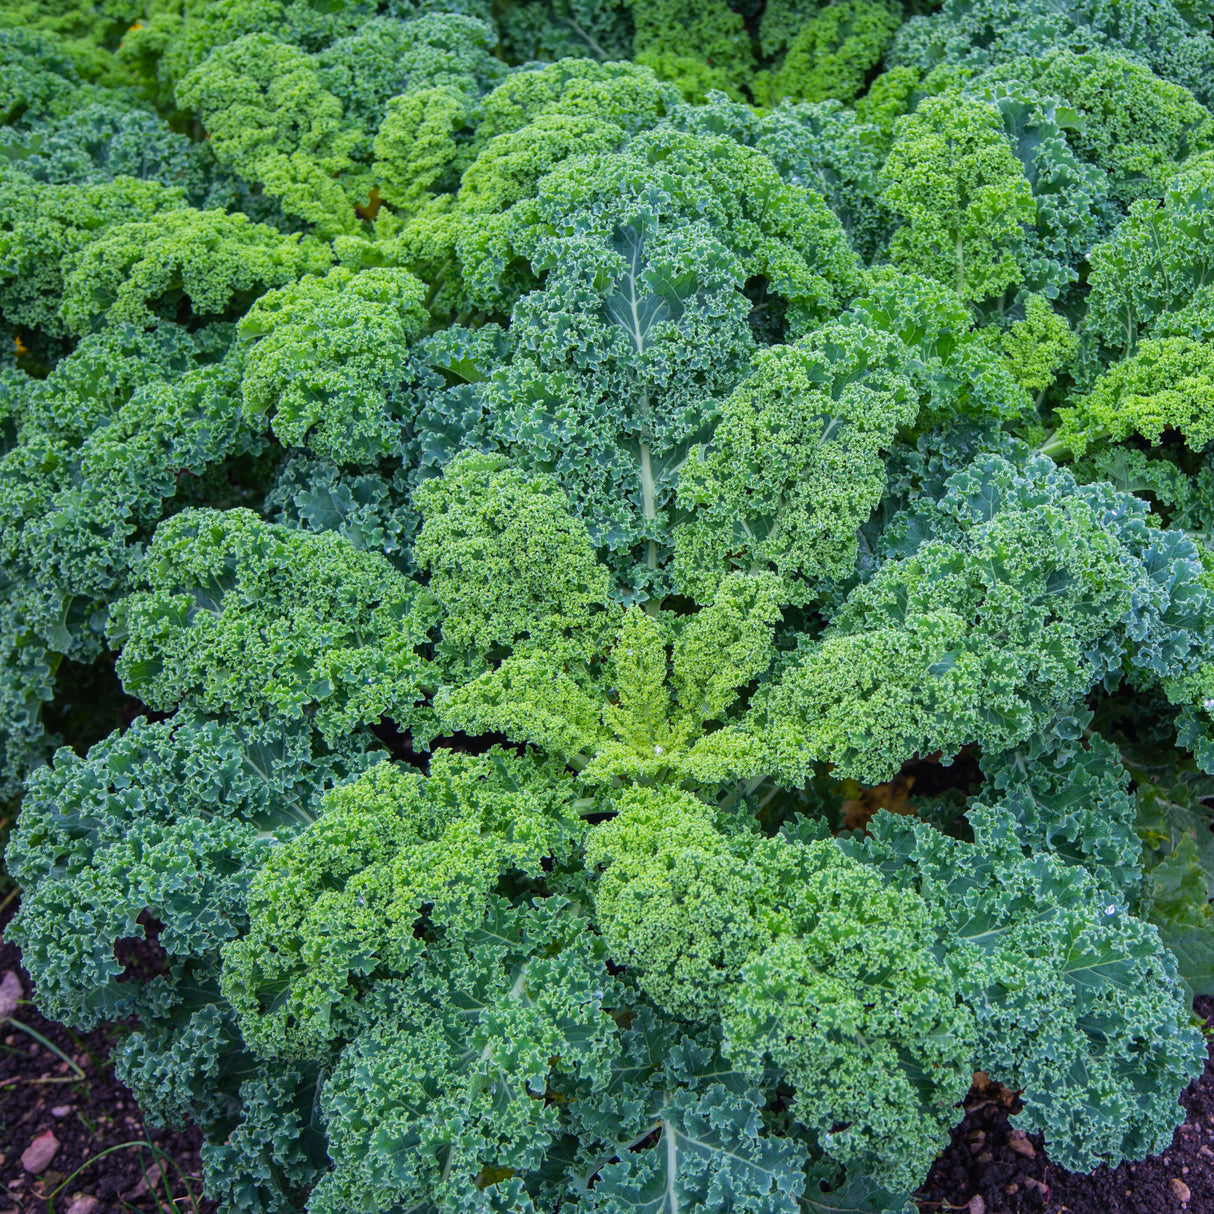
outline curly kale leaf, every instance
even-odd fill
[[[370,132],[380,126],[390,100],[403,94],[433,88],[449,88],[473,97],[487,93],[507,76],[507,67],[493,55],[494,31],[488,22],[454,12],[428,12],[409,20],[375,16],[361,24],[357,31],[330,44],[316,56],[319,83],[341,102],[344,120],[353,127]]]
[[[658,81],[649,68],[630,62],[603,62],[587,57],[574,57],[543,66],[534,65],[512,73],[483,101],[483,123],[477,130],[478,147],[503,133],[520,130],[543,113],[594,116],[614,123],[633,135],[652,126],[670,109],[679,103],[678,90]]]
[[[687,792],[637,790],[616,797],[617,816],[592,834],[586,858],[606,867],[595,890],[596,911],[613,958],[636,972],[640,985],[661,1006],[683,1017],[723,1021],[725,1049],[737,1068],[759,1080],[772,1063],[794,1088],[793,1109],[798,1120],[814,1129],[826,1153],[863,1168],[890,1189],[913,1189],[927,1169],[955,1117],[953,1107],[969,1082],[968,1058],[975,1045],[971,1012],[958,1004],[954,981],[933,954],[937,932],[927,906],[916,896],[890,888],[828,840],[803,843],[720,833],[708,808]],[[881,1145],[898,1126],[904,1136],[913,1124],[916,1133],[894,1160]]]
[[[511,73],[489,95],[479,99],[449,85],[411,91],[393,99],[375,142],[376,165],[384,198],[412,219],[402,235],[422,277],[435,286],[441,311],[465,312],[470,302],[464,275],[474,279],[485,248],[502,239],[504,217],[496,211],[533,194],[535,183],[565,158],[615,148],[626,137],[653,126],[679,103],[678,90],[658,80],[650,69],[628,62],[601,63],[590,59],[566,59],[549,66]]]
[[[1214,164],[1200,159],[1193,168],[1174,177],[1161,198],[1134,202],[1129,214],[1108,240],[1092,249],[1088,309],[1083,325],[1085,370],[1090,379],[1106,361],[1134,353],[1139,343],[1168,313],[1181,310],[1214,280]]]
[[[1066,339],[1054,336],[1057,326],[1047,304],[1044,309],[1051,318],[1044,321],[1032,296],[1026,303],[1026,322],[1016,322],[1002,335],[1002,348],[991,341],[991,330],[975,324],[973,313],[946,284],[912,273],[875,267],[865,290],[841,319],[859,327],[858,342],[871,341],[867,333],[890,334],[905,347],[897,370],[910,381],[920,400],[915,429],[928,434],[956,427],[958,422],[988,426],[996,419],[1010,424],[1032,416],[1033,402],[1027,391],[1026,376],[1040,375],[1039,360],[1052,354]],[[1027,326],[1033,351],[1021,351],[1014,342]],[[1052,338],[1048,347],[1039,339]]]
[[[20,796],[26,775],[41,763],[53,741],[47,738],[42,719],[43,706],[52,701],[55,693],[55,674],[60,661],[42,647],[28,645],[28,625],[19,604],[5,601],[0,607],[0,719],[5,723],[0,735],[0,797],[7,799]]]
[[[0,155],[8,160],[11,167],[39,182],[54,185],[101,185],[123,177],[155,182],[169,188],[181,189],[191,205],[204,206],[210,198],[224,195],[225,183],[214,179],[214,161],[205,147],[166,127],[155,113],[100,100],[55,121],[41,122],[28,131],[9,130],[0,136]]]
[[[87,338],[42,381],[22,377],[13,383],[17,413],[13,447],[0,461],[0,550],[3,554],[3,695],[8,706],[0,781],[10,787],[41,758],[40,705],[51,698],[52,681],[61,661],[92,662],[98,657],[111,602],[125,592],[141,552],[140,539],[162,514],[166,501],[180,500],[192,480],[209,476],[231,459],[257,449],[258,439],[242,422],[238,401],[239,360],[222,357],[224,333],[190,334],[163,324],[147,332],[119,325]]]
[[[509,61],[525,64],[529,61],[548,62],[582,58],[603,61],[627,60],[631,55],[634,32],[631,0],[494,0],[493,13],[500,31],[499,47]]]
[[[326,1135],[319,1105],[321,1077],[317,1069],[280,1063],[246,1065],[236,1090],[237,1110],[212,1126],[200,1150],[207,1181],[207,1191],[227,1209],[244,1214],[279,1214],[283,1211],[303,1211],[312,1191],[329,1167]],[[185,1049],[193,1048],[199,1041],[191,1037],[182,1042]]]
[[[1072,453],[1082,457],[1090,446],[1106,441],[1119,442],[1138,434],[1157,447],[1165,431],[1176,430],[1192,450],[1200,451],[1214,440],[1214,354],[1207,343],[1174,336],[1143,340],[1132,355],[1107,367],[1088,391],[1058,410],[1059,428],[1042,449],[1048,454]]]
[[[1142,895],[1136,910],[1159,928],[1161,938],[1177,959],[1179,976],[1192,996],[1214,992],[1214,916],[1209,899],[1214,886],[1214,834],[1211,830],[1211,812],[1205,801],[1210,791],[1209,780],[1192,770],[1192,762],[1183,762],[1163,771],[1130,766],[1137,783],[1135,798],[1137,813],[1135,827],[1141,840],[1144,877]]]
[[[973,1065],[1022,1092],[1025,1109],[1015,1120],[1024,1130],[1044,1132],[1050,1156],[1072,1170],[1086,1170],[1165,1150],[1185,1113],[1177,1098],[1203,1067],[1207,1047],[1191,1017],[1173,958],[1154,927],[1130,914],[1123,900],[1103,889],[1081,868],[1049,855],[1024,856],[1012,816],[1002,810],[970,809],[977,842],[966,844],[902,817],[882,813],[871,823],[872,839],[846,845],[855,856],[877,864],[895,885],[918,891],[933,908],[950,940],[946,961],[966,1002],[975,1008],[978,1042]]]
[[[157,316],[172,320],[191,318],[195,323],[237,318],[265,290],[292,282],[305,274],[324,272],[332,260],[329,250],[317,243],[282,234],[265,224],[250,223],[246,215],[215,210],[168,210],[152,218],[116,224],[73,256],[65,275],[61,319],[75,333],[86,333],[106,323],[125,322],[147,326]]]
[[[680,473],[677,502],[687,521],[676,523],[674,577],[677,590],[701,601],[709,600],[728,570],[777,572],[783,602],[811,602],[820,579],[846,579],[856,561],[858,528],[879,502],[884,489],[884,454],[899,428],[915,422],[919,400],[902,370],[910,355],[896,338],[855,325],[828,325],[796,343],[759,352],[755,371],[726,400],[708,448],[690,455]]]
[[[1066,49],[1044,48],[1042,54],[1013,60],[982,75],[980,85],[1009,84],[1014,92],[1026,87],[1044,98],[1053,97],[1077,113],[1081,121],[1067,126],[1067,140],[1080,158],[1107,174],[1109,195],[1123,210],[1139,199],[1157,197],[1178,168],[1192,153],[1210,148],[1214,140],[1214,115],[1185,88],[1160,78],[1141,62],[1118,53],[1087,47],[1080,54]]]
[[[973,90],[1002,114],[1005,130],[1031,189],[1036,212],[1032,225],[1023,232],[1024,246],[1020,254],[1022,274],[1019,292],[1039,292],[1051,298],[1071,299],[1091,246],[1111,227],[1116,214],[1110,202],[1107,174],[1099,167],[1083,163],[1071,143],[1085,123],[1070,107],[1016,85],[979,84]]]
[[[893,263],[951,285],[963,300],[978,302],[999,294],[1025,277],[1022,225],[1034,222],[1037,208],[1030,185],[1005,135],[1000,114],[993,106],[955,94],[928,98],[912,113],[898,120],[892,146],[882,171],[882,201],[905,221],[894,236],[890,251]]]
[[[122,591],[140,551],[132,539],[160,516],[164,502],[180,493],[183,475],[199,476],[232,455],[254,449],[257,439],[242,422],[238,406],[239,359],[208,361],[211,351],[171,325],[145,333],[121,325],[85,341],[43,381],[28,381],[28,398],[20,434],[24,441],[0,463],[0,533],[15,599],[21,600],[34,636],[57,652],[75,657],[92,657],[104,626],[107,603]]]
[[[143,587],[115,606],[109,635],[122,649],[117,668],[127,690],[165,712],[183,703],[246,720],[296,721],[306,714],[328,740],[387,715],[403,725],[410,721],[422,696],[428,662],[419,652],[435,614],[428,596],[376,553],[357,549],[333,532],[314,534],[266,524],[248,510],[185,510],[160,525],[141,572]]]
[[[63,314],[65,281],[81,254],[113,228],[128,224],[154,226],[156,214],[186,207],[182,192],[155,182],[121,176],[100,185],[44,185],[13,169],[0,170],[0,312],[11,325],[39,329],[51,336],[63,336],[78,330]]]
[[[937,14],[910,19],[899,31],[889,60],[892,65],[913,65],[925,72],[941,64],[959,64],[971,69],[1037,59],[1057,51],[1085,52],[1094,50],[1121,55],[1140,63],[1158,77],[1194,91],[1203,102],[1210,102],[1214,52],[1203,20],[1191,21],[1172,0],[1081,0],[1056,4],[1047,0],[1029,0],[1011,11],[999,0],[947,0]]]
[[[334,464],[301,453],[285,461],[264,501],[262,511],[267,520],[287,527],[312,532],[335,531],[356,548],[382,553],[405,572],[410,571],[414,537],[420,524],[408,495],[408,469],[400,468],[391,476],[366,471],[348,472]]]
[[[524,1184],[540,1169],[562,1128],[563,1092],[580,1084],[593,1091],[606,1085],[618,1031],[606,1009],[619,998],[617,983],[608,975],[604,946],[579,910],[556,897],[514,907],[497,898],[489,903],[482,924],[448,946],[410,984],[383,984],[365,1031],[346,1046],[324,1090],[322,1102],[334,1168],[318,1185],[308,1205],[313,1211],[392,1210],[403,1204],[429,1203],[443,1212],[532,1210]]]
[[[600,1168],[593,1187],[577,1204],[598,1214],[708,1214],[731,1205],[761,1214],[780,1214],[793,1209],[806,1181],[801,1164],[804,1151],[794,1142],[764,1133],[761,1111],[753,1092],[737,1092],[718,1082],[700,1092],[678,1089],[650,1105],[655,1141],[645,1149],[622,1151],[618,1158]]]
[[[6,28],[0,28],[0,80],[0,122],[7,125],[66,116],[88,96],[89,91],[67,49],[60,40],[47,33],[20,27],[22,23],[5,21]]]
[[[819,102],[831,100],[847,103],[863,90],[869,76],[881,61],[901,22],[901,12],[885,0],[845,0],[822,8],[802,24],[790,41],[780,63],[773,71],[757,74],[750,84],[757,101],[772,106],[785,99]],[[764,32],[768,29],[769,14],[774,5],[764,10]]]
[[[130,729],[100,742],[83,759],[64,747],[53,764],[35,771],[6,859],[9,870],[27,892],[10,932],[19,941],[43,1009],[83,1029],[138,1010],[160,1016],[189,994],[192,971],[214,959],[221,944],[245,929],[247,883],[275,841],[299,833],[317,814],[320,793],[374,760],[355,744],[329,752],[305,730],[284,736],[274,728],[226,725],[189,714],[153,724],[140,717]],[[114,955],[115,941],[143,934],[137,919],[145,911],[163,925],[158,940],[170,959],[166,973],[147,984],[117,982],[123,968]]]
[[[284,446],[305,446],[335,463],[366,463],[399,453],[404,445],[407,414],[411,411],[409,346],[425,326],[424,285],[406,270],[371,268],[358,273],[339,265],[322,277],[308,277],[262,295],[239,321],[238,332],[250,344],[242,390],[246,412],[252,419],[272,413],[271,428]]]
[[[554,766],[496,748],[480,758],[439,751],[432,760],[430,778],[384,764],[329,796],[322,816],[295,841],[275,850],[256,877],[249,894],[250,931],[225,947],[222,987],[240,1021],[244,1039],[262,1056],[324,1059],[334,1038],[348,1036],[364,1015],[363,998],[374,999],[375,978],[408,976],[479,929],[500,874],[513,868],[539,876],[543,857],[566,855],[583,826],[562,807],[564,778]]]
[[[855,251],[865,263],[871,263],[889,244],[894,218],[880,200],[879,175],[887,150],[879,130],[833,99],[814,104],[783,105],[773,110],[757,110],[714,93],[704,104],[680,106],[668,119],[671,125],[694,132],[727,136],[766,155],[787,182],[817,191],[839,219]]]
[[[499,457],[470,453],[451,460],[440,477],[421,483],[412,498],[424,521],[413,553],[417,566],[429,574],[429,590],[443,609],[443,641],[472,655],[526,641],[529,648],[558,653],[568,645],[590,658],[604,622],[608,596],[607,572],[599,564],[584,525],[572,515],[568,499],[550,478],[527,479]]]
[[[621,779],[650,783],[721,784],[762,774],[763,750],[753,739],[736,731],[708,728],[731,717],[745,685],[765,671],[772,661],[771,638],[779,616],[777,585],[772,577],[734,575],[723,582],[713,602],[692,617],[653,617],[637,607],[624,612],[599,672],[571,663],[567,670],[559,652],[518,652],[467,684],[446,690],[435,706],[445,727],[475,734],[499,731],[515,742],[529,742],[577,768],[584,783],[606,786]]]
[[[349,168],[359,138],[357,130],[344,120],[341,101],[323,86],[318,63],[311,56],[267,32],[250,33],[216,49],[175,87],[177,107],[195,112],[210,136],[210,146],[217,160],[251,182],[261,183],[267,193],[280,199],[285,213],[302,218],[328,237],[354,229],[357,221],[352,202],[336,178]]]
[[[741,14],[735,11],[723,0],[633,0],[632,7],[635,29],[633,56],[639,64],[652,67],[658,76],[675,84],[688,100],[699,101],[711,90],[721,90],[740,100],[742,87],[754,78],[754,58],[750,37]]]
[[[1101,681],[1118,682],[1124,666],[1146,680],[1182,678],[1201,668],[1212,643],[1204,614],[1209,593],[1199,555],[1187,536],[1146,526],[1145,504],[1103,486],[1082,486],[1041,456],[1019,469],[997,456],[986,456],[950,478],[942,501],[887,528],[884,541],[890,557],[869,581],[852,592],[819,641],[796,654],[779,680],[760,690],[748,728],[773,748],[774,767],[795,783],[806,777],[810,756],[836,764],[843,773],[875,784],[891,778],[906,759],[939,751],[948,761],[969,743],[1007,750],[1040,731]]]
[[[983,756],[981,764],[985,781],[975,800],[1012,815],[1022,844],[1034,854],[1051,853],[1088,871],[1098,883],[1131,905],[1140,896],[1142,881],[1142,849],[1137,832],[1135,800],[1129,793],[1130,774],[1122,764],[1119,750],[1087,727],[1091,714],[1083,712],[1070,719],[1058,718],[1049,732],[1032,737],[1012,751]]]
[[[545,284],[514,305],[507,365],[478,387],[491,421],[490,437],[522,470],[555,474],[618,574],[621,597],[640,600],[663,588],[677,469],[713,418],[718,403],[744,375],[754,348],[747,283],[762,278],[769,306],[791,326],[810,324],[844,299],[858,282],[856,262],[839,225],[818,197],[783,183],[765,157],[730,140],[662,131],[636,139],[627,152],[570,161],[541,180],[538,199],[515,206],[516,245]]]

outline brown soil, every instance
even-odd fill
[[[107,1063],[110,1045],[121,1028],[108,1027],[81,1036],[45,1019],[26,1001],[13,1012],[14,1020],[46,1038],[76,1064],[83,1076],[13,1021],[0,1022],[0,1214],[127,1214],[131,1211],[213,1214],[214,1206],[203,1199],[197,1130],[175,1133],[148,1129],[129,1091],[116,1080]],[[1182,1097],[1188,1120],[1177,1130],[1171,1149],[1159,1157],[1086,1176],[1066,1172],[1049,1163],[1039,1136],[1028,1137],[1010,1128],[1008,1117],[1018,1108],[1014,1095],[994,1084],[976,1084],[965,1101],[965,1116],[917,1197],[922,1214],[964,1209],[969,1214],[1214,1214],[1214,1059],[1210,1059],[1204,1074]],[[31,1175],[21,1159],[33,1142],[49,1133],[59,1144],[46,1170]],[[7,971],[19,978],[25,1000],[31,990],[16,947],[0,940],[0,993]],[[1195,1008],[1214,1028],[1214,999],[1199,999]],[[144,960],[154,969],[155,958],[130,957],[134,969]],[[11,904],[0,916],[0,926],[12,914]]]

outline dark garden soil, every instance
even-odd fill
[[[0,1214],[127,1214],[131,1211],[212,1214],[214,1206],[202,1199],[198,1133],[149,1130],[129,1092],[115,1078],[106,1061],[115,1028],[77,1035],[42,1017],[28,1001],[31,988],[16,946],[0,941],[0,1014],[14,996],[22,1000],[0,1024]],[[1013,1094],[995,1085],[977,1083],[965,1100],[966,1115],[918,1195],[921,1214],[963,1210],[970,1214],[1214,1214],[1214,1061],[1210,1059],[1204,1074],[1182,1097],[1187,1116],[1168,1151],[1159,1157],[1086,1176],[1068,1173],[1050,1163],[1038,1138],[1011,1129],[1008,1118],[1018,1105]],[[154,957],[140,957],[142,948],[131,948],[131,969],[154,967]],[[1196,1009],[1214,1027],[1214,999],[1200,999]],[[11,904],[0,913],[0,931],[14,909]]]

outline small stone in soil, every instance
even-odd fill
[[[60,1144],[52,1132],[46,1131],[33,1139],[21,1156],[22,1167],[28,1172],[35,1175],[44,1171],[50,1164],[58,1150]]]
[[[19,977],[14,971],[7,970],[0,979],[0,1021],[9,1018],[16,1009],[22,998],[23,992]]]
[[[51,1116],[60,1119],[68,1115],[73,1111],[72,1106],[68,1105],[53,1106],[50,1110]]]
[[[1182,1203],[1187,1203],[1191,1197],[1191,1192],[1189,1188],[1183,1181],[1178,1178],[1173,1178],[1170,1183],[1170,1189],[1174,1196]]]
[[[1008,1140],[1008,1146],[1015,1152],[1027,1158],[1033,1158],[1037,1154],[1034,1147],[1022,1130],[1014,1130],[1009,1133]]]
[[[67,1208],[67,1214],[95,1214],[100,1205],[98,1198],[90,1195],[83,1195],[75,1198]]]
[[[161,1176],[161,1169],[159,1163],[154,1163],[147,1171],[145,1177],[141,1178],[136,1187],[129,1196],[133,1198],[140,1197],[147,1193],[159,1183]]]
[[[986,1214],[986,1204],[984,1199],[980,1194],[976,1194],[970,1199],[965,1208],[969,1214]]]

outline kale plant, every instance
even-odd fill
[[[0,809],[18,809],[5,860],[22,898],[11,927],[45,1012],[79,1029],[132,1018],[114,1060],[152,1124],[201,1126],[207,1190],[224,1214],[808,1214],[822,1210],[902,1214],[956,1125],[976,1071],[1022,1094],[1017,1121],[1070,1170],[1137,1159],[1167,1148],[1207,1049],[1191,1000],[1214,986],[1214,56],[1208,4],[757,0],[201,0],[190,4],[19,0],[0,17],[0,622]],[[141,934],[155,941],[158,973],[126,973],[115,945]]]

